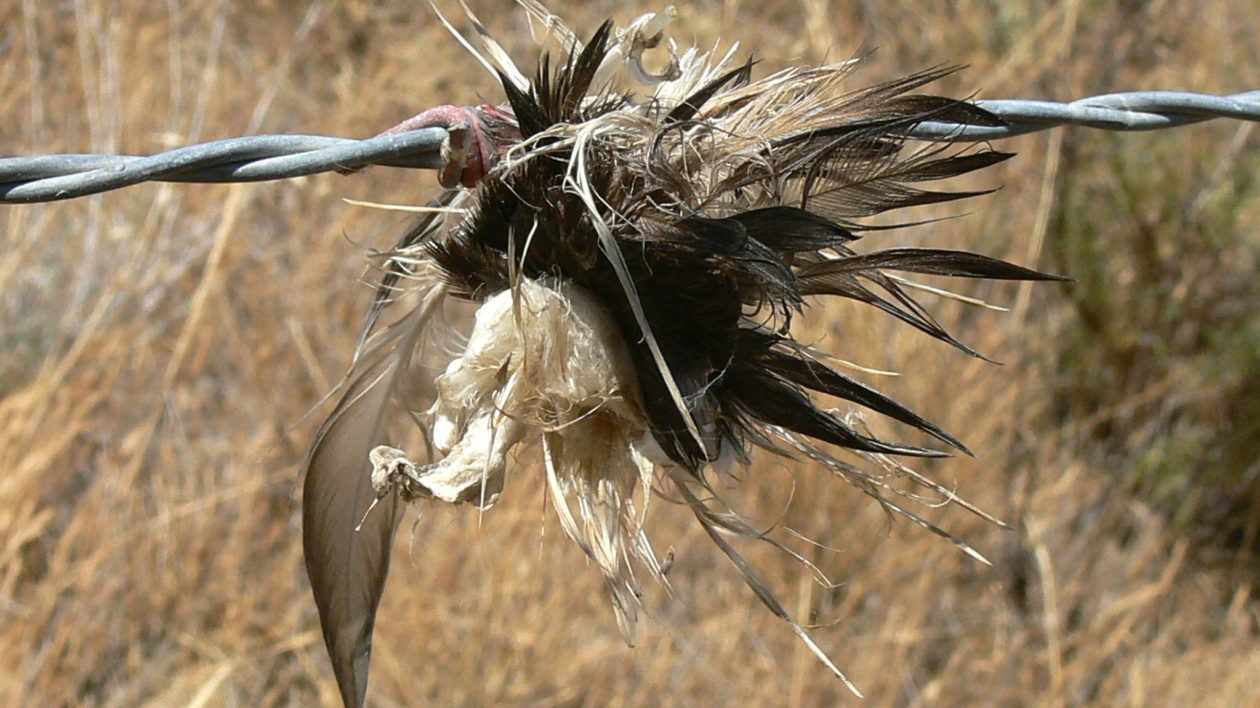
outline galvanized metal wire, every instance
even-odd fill
[[[441,167],[440,147],[447,134],[443,128],[428,128],[363,140],[307,135],[266,135],[232,138],[184,147],[146,157],[117,155],[69,154],[0,158],[0,203],[23,203],[65,200],[152,181],[217,183],[275,180],[372,165],[433,169]]]
[[[146,157],[117,155],[71,154],[0,158],[0,204],[43,202],[75,198],[151,181],[220,183],[275,180],[372,165],[430,169],[441,167],[440,147],[447,133],[442,128],[428,128],[363,140],[305,135],[264,135],[233,138],[184,147]],[[1165,129],[1218,118],[1260,121],[1260,90],[1226,96],[1168,91],[1151,91],[1105,94],[1067,103],[1016,99],[980,100],[975,103],[1006,121],[1007,125],[994,127],[961,125],[947,122],[924,122],[913,128],[911,138],[962,142],[997,140],[1062,126],[1075,126],[1114,131],[1135,131]]]
[[[1077,126],[1113,131],[1144,131],[1171,128],[1218,118],[1260,121],[1260,90],[1226,96],[1218,96],[1176,91],[1150,91],[1106,94],[1064,103],[1036,100],[1011,99],[979,100],[976,105],[1004,119],[1008,125],[998,127],[964,126],[949,123],[929,122],[920,124],[912,134],[917,138],[965,141],[996,140],[1062,126]]]

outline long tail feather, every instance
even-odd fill
[[[372,448],[388,443],[386,430],[392,399],[424,327],[445,296],[444,289],[436,283],[412,315],[397,325],[396,342],[386,342],[360,360],[358,374],[350,381],[340,402],[319,432],[304,466],[303,517],[303,543],[306,566],[319,612],[322,630],[342,696],[346,706],[364,706],[375,616],[389,568],[390,548],[399,508],[397,493],[390,492],[380,499],[371,482],[369,456]]]

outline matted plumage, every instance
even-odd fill
[[[983,514],[894,457],[938,457],[946,452],[879,439],[819,399],[843,399],[922,431],[949,448],[968,451],[954,435],[843,372],[826,355],[793,339],[793,318],[816,297],[835,296],[864,302],[946,343],[980,356],[946,331],[916,299],[902,273],[1026,280],[1059,278],[974,253],[924,248],[854,249],[873,214],[983,194],[929,189],[923,184],[978,170],[1011,157],[1006,152],[908,141],[908,130],[925,119],[993,126],[1001,121],[968,102],[916,93],[953,69],[940,67],[858,90],[845,85],[857,62],[785,70],[754,80],[754,64],[692,48],[680,50],[663,37],[670,12],[645,15],[619,31],[606,22],[584,42],[534,0],[517,1],[566,52],[559,62],[545,56],[528,79],[469,12],[482,47],[473,53],[500,77],[507,105],[432,109],[401,127],[438,124],[451,130],[441,193],[383,261],[381,282],[343,397],[317,437],[305,466],[304,537],[307,565],[337,679],[347,705],[363,703],[375,612],[387,573],[390,543],[404,502],[424,498],[489,507],[502,489],[509,451],[524,443],[538,443],[551,495],[564,528],[602,572],[620,628],[632,644],[641,602],[636,570],[668,583],[643,525],[654,488],[682,500],[760,598],[847,685],[845,676],[780,604],[725,536],[744,535],[775,543],[725,504],[711,482],[732,466],[753,464],[753,448],[821,464],[898,513],[942,535],[948,535],[889,497],[887,477],[837,457],[837,447]],[[480,305],[466,344],[435,365],[429,358],[443,305],[452,298]],[[386,422],[410,414],[425,434],[425,450],[392,448]],[[670,59],[661,73],[644,69],[642,53],[661,45]],[[379,324],[386,308],[405,311],[386,327]]]

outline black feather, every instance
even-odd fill
[[[1035,271],[998,259],[964,251],[918,248],[894,248],[874,252],[849,256],[810,265],[802,268],[797,275],[803,280],[812,280],[824,275],[861,272],[882,269],[946,276],[1010,280],[1069,280],[1063,276]]]
[[[735,87],[747,85],[751,78],[751,73],[754,63],[750,58],[745,64],[724,74],[698,90],[676,106],[668,113],[662,121],[663,126],[689,120],[720,90],[729,84]]]
[[[724,377],[734,411],[765,424],[776,426],[819,440],[858,451],[926,457],[943,457],[948,453],[896,443],[882,441],[859,434],[833,415],[817,408],[805,394],[789,382],[762,366],[755,366],[755,361],[734,363],[725,373]]]

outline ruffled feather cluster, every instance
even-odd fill
[[[827,357],[793,338],[793,317],[825,295],[857,300],[970,353],[911,294],[917,285],[906,274],[1035,280],[1053,277],[978,254],[925,248],[854,249],[873,214],[978,194],[935,190],[925,184],[991,166],[1009,154],[908,140],[910,130],[925,119],[992,126],[1001,122],[967,102],[916,93],[951,69],[935,69],[857,91],[844,87],[855,63],[785,70],[754,81],[754,65],[693,49],[680,51],[663,37],[668,14],[645,15],[620,32],[607,22],[583,43],[534,1],[520,2],[569,52],[554,65],[545,55],[531,78],[518,69],[474,19],[483,47],[476,55],[501,77],[507,105],[466,110],[467,121],[445,122],[453,137],[445,158],[460,183],[443,193],[387,257],[378,297],[343,400],[321,432],[308,462],[305,509],[307,562],[334,666],[348,704],[362,702],[373,618],[388,564],[388,549],[401,501],[427,498],[489,506],[501,492],[512,449],[537,442],[562,527],[600,567],[626,640],[632,641],[641,601],[636,570],[666,582],[643,525],[648,502],[658,485],[682,499],[768,607],[787,622],[833,672],[843,676],[726,539],[731,534],[768,539],[723,503],[711,482],[718,470],[754,463],[753,449],[821,463],[895,511],[940,532],[886,495],[886,478],[838,457],[844,449],[903,472],[915,484],[946,492],[888,456],[941,456],[945,452],[877,438],[825,402],[841,399],[923,431],[947,447],[967,451],[958,439],[909,409],[839,370]],[[480,306],[465,346],[450,354],[433,386],[415,385],[445,301],[467,300]],[[386,434],[391,411],[410,413],[425,432],[426,450],[397,450]],[[660,46],[670,57],[663,71],[646,70],[642,52]],[[412,306],[388,327],[376,326],[382,310]]]

